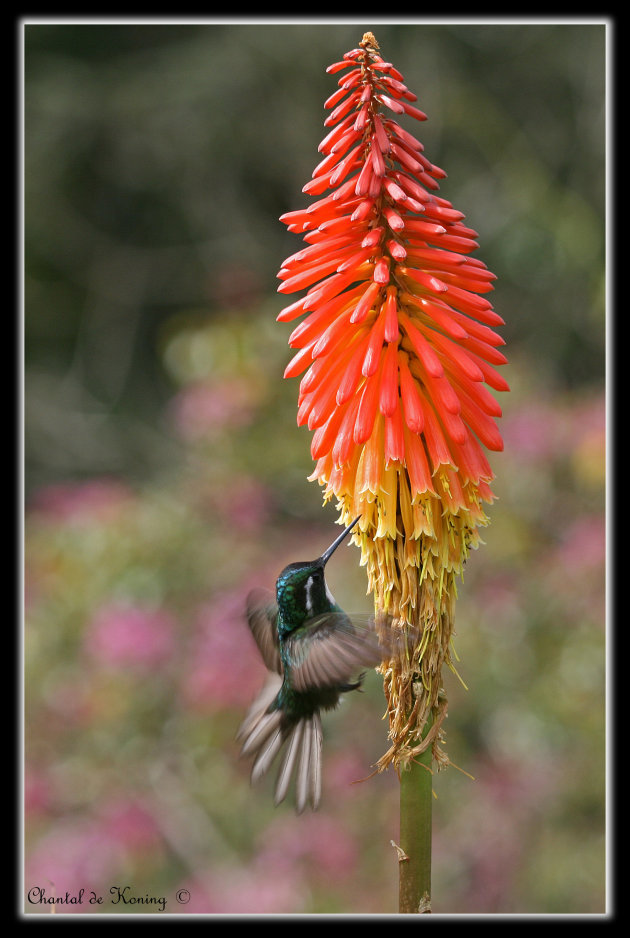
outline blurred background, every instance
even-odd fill
[[[440,191],[481,235],[479,255],[498,276],[492,302],[504,318],[511,394],[502,396],[505,451],[492,457],[497,494],[483,548],[469,560],[458,606],[456,648],[467,691],[446,673],[450,704],[446,748],[456,766],[435,777],[433,910],[444,913],[602,913],[605,908],[605,524],[605,25],[409,25],[366,22],[307,25],[116,25],[26,24],[24,30],[25,318],[24,322],[25,616],[25,890],[40,886],[48,896],[86,888],[106,897],[103,905],[68,910],[113,913],[153,910],[141,905],[110,904],[110,887],[130,885],[129,896],[166,896],[166,913],[396,913],[397,907],[398,780],[391,772],[365,780],[387,744],[379,675],[325,720],[323,806],[317,814],[296,817],[290,802],[273,809],[270,779],[253,789],[233,736],[264,675],[243,619],[244,596],[252,585],[271,585],[286,562],[318,556],[336,535],[334,505],[322,509],[320,488],[311,482],[310,433],[295,422],[298,380],[282,381],[291,326],[274,322],[281,307],[275,276],[282,261],[302,244],[277,221],[280,214],[310,203],[301,190],[319,159],[326,99],[338,85],[324,70],[373,29],[384,57],[401,71],[430,120],[404,124],[422,140],[428,157],[448,172]],[[369,610],[365,579],[354,547],[337,554],[328,581],[344,609]],[[179,889],[190,891],[186,906],[175,901]]]

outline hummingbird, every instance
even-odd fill
[[[332,555],[359,521],[357,516],[317,560],[291,563],[283,569],[276,581],[275,598],[270,591],[257,589],[248,594],[246,606],[247,621],[269,673],[266,683],[247,714],[237,734],[237,740],[242,741],[241,756],[254,756],[251,778],[255,783],[267,772],[281,750],[285,747],[275,786],[274,801],[277,807],[286,797],[294,770],[296,774],[296,809],[301,814],[308,803],[316,810],[321,800],[322,728],[320,712],[336,708],[343,694],[360,688],[365,675],[362,669],[374,667],[393,655],[404,634],[390,628],[391,616],[348,616],[336,602],[326,583],[324,569]]]

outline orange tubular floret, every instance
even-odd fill
[[[434,471],[438,469],[440,465],[450,465],[457,468],[453,460],[452,455],[432,406],[428,404],[424,409],[425,422],[424,427],[423,434]]]
[[[404,463],[405,455],[405,446],[403,420],[402,415],[400,397],[393,413],[385,418],[385,428],[384,451],[386,465],[394,461]]]
[[[384,340],[385,319],[384,314],[380,312],[371,328],[370,336],[361,370],[364,377],[369,377],[375,372],[378,367]]]
[[[412,498],[416,495],[435,491],[432,483],[431,472],[423,444],[420,438],[403,425],[403,430],[405,445],[405,464],[408,472]]]
[[[299,351],[291,360],[285,369],[283,377],[288,378],[296,377],[308,367],[312,360],[312,348],[315,343],[313,342]]]
[[[338,406],[333,410],[328,419],[324,424],[316,429],[313,435],[311,443],[311,454],[313,459],[317,459],[329,452],[330,452],[337,438],[338,433],[347,408],[344,406]]]
[[[435,377],[441,377],[443,373],[443,368],[437,356],[422,333],[412,322],[410,317],[400,311],[399,316],[399,321],[427,373]]]
[[[346,369],[337,389],[336,399],[338,404],[343,404],[354,394],[362,377],[362,366],[365,356],[366,349],[370,339],[370,333],[368,330],[365,335],[358,344],[355,344],[351,359],[347,365]]]
[[[382,418],[377,416],[371,435],[363,447],[359,459],[355,481],[355,491],[359,495],[369,492],[375,495],[379,493],[384,466],[382,438],[383,434],[382,425]]]
[[[382,414],[389,417],[394,414],[398,406],[399,394],[398,365],[398,345],[394,342],[388,342],[383,361],[379,399],[379,409]]]
[[[380,376],[378,371],[366,379],[360,398],[360,402],[353,434],[354,441],[358,444],[365,443],[371,434],[375,418],[378,411]]]
[[[335,465],[339,466],[347,463],[349,460],[355,447],[354,432],[356,417],[361,399],[360,395],[356,394],[348,403],[345,415],[339,427],[335,441],[332,450],[332,458]]]
[[[339,315],[347,309],[358,294],[358,290],[350,290],[335,297],[312,312],[293,330],[289,338],[289,347],[297,347],[307,344],[313,339],[317,339],[325,328]]]
[[[385,326],[384,337],[387,342],[392,342],[398,339],[399,333],[398,316],[397,289],[391,285],[386,291],[387,295],[385,302],[381,308],[384,312],[385,316]]]
[[[401,397],[406,423],[410,430],[415,433],[421,433],[424,428],[424,408],[420,391],[409,369],[407,356],[401,353],[398,358]]]

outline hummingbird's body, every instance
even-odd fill
[[[373,616],[365,626],[346,615],[331,595],[324,578],[325,564],[359,519],[356,518],[317,561],[288,564],[277,579],[275,603],[271,594],[256,590],[247,597],[247,620],[270,674],[268,681],[243,722],[237,737],[244,740],[242,754],[255,756],[252,772],[253,782],[265,774],[282,747],[286,746],[275,789],[275,803],[280,803],[286,795],[293,771],[297,765],[297,808],[300,813],[309,801],[314,809],[318,807],[321,790],[321,755],[322,733],[320,711],[335,708],[342,694],[360,687],[363,675],[351,680],[361,668],[374,667],[392,652],[391,636],[401,634],[388,632],[383,625],[378,631]]]

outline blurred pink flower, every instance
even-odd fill
[[[101,895],[106,883],[107,889],[121,858],[120,850],[110,838],[101,824],[90,818],[61,820],[43,836],[26,857],[24,884],[27,895],[31,889],[45,889],[46,896],[63,897],[66,892],[77,895],[82,887],[85,891],[83,904],[58,906],[56,911],[66,913],[90,913],[99,907],[89,907],[87,896],[92,888]],[[50,905],[25,903],[28,912],[50,913]],[[38,893],[32,893],[35,899]]]
[[[269,519],[272,508],[272,497],[269,488],[262,482],[253,476],[232,472],[228,478],[218,479],[202,478],[197,483],[197,487],[192,493],[195,507],[211,520],[220,519],[230,530],[254,535],[263,528]]]
[[[242,531],[250,531],[260,529],[267,522],[270,512],[270,493],[266,486],[255,478],[247,476],[233,477],[228,485],[222,487],[220,492],[216,493],[216,510],[232,527]]]
[[[174,654],[176,625],[175,621],[166,611],[149,606],[133,605],[122,602],[112,602],[97,611],[86,632],[85,647],[87,652],[101,663],[108,666],[150,668],[166,661]]]
[[[590,396],[583,401],[578,402],[574,409],[574,424],[579,432],[580,436],[586,435],[587,436],[605,431],[606,423],[606,402],[604,393],[591,398]]]
[[[176,428],[181,437],[188,442],[195,442],[218,431],[240,427],[249,423],[255,410],[256,401],[255,389],[249,386],[247,382],[235,379],[225,379],[213,381],[200,381],[185,387],[177,394],[171,403],[171,411]]]
[[[44,889],[46,897],[63,897],[66,893],[78,895],[80,889],[84,890],[82,904],[61,904],[56,907],[57,912],[87,913],[103,911],[103,907],[89,904],[89,894],[92,889],[109,903],[109,888],[123,869],[127,869],[134,853],[140,854],[144,869],[159,856],[162,839],[155,820],[139,801],[130,795],[112,799],[97,809],[96,816],[78,818],[66,817],[54,822],[47,831],[27,853],[25,865],[25,888],[27,896],[32,889],[32,901],[25,903],[28,911],[50,913],[50,904],[36,901],[42,894],[36,890]]]
[[[504,416],[503,431],[506,452],[511,452],[517,460],[533,462],[562,458],[583,444],[584,440],[600,440],[605,432],[605,401],[602,395],[563,404],[557,400],[530,400],[514,413]]]
[[[247,705],[256,687],[257,674],[262,681],[265,671],[253,639],[245,622],[244,591],[239,589],[217,595],[201,607],[198,615],[196,631],[190,646],[190,665],[186,672],[182,692],[186,704],[194,708],[207,709]]]
[[[563,599],[565,614],[572,622],[583,622],[588,619],[604,629],[606,620],[606,523],[603,515],[594,514],[576,518],[563,532],[561,541],[541,558],[542,570],[554,595]]]
[[[24,774],[24,808],[25,816],[28,817],[45,813],[49,807],[51,802],[51,788],[49,780],[44,773],[27,767]]]
[[[300,818],[297,824],[294,817],[282,816],[264,831],[264,842],[259,858],[266,868],[274,869],[278,875],[284,876],[286,871],[303,868],[308,880],[314,876],[321,876],[329,882],[350,876],[355,868],[358,856],[358,844],[338,818],[312,815]]]
[[[117,514],[128,505],[133,496],[131,489],[119,480],[108,478],[101,478],[84,482],[51,484],[37,491],[29,501],[28,510],[59,520],[104,520]]]
[[[162,840],[158,825],[150,812],[137,800],[129,796],[124,796],[107,802],[100,810],[99,815],[107,830],[109,838],[126,849],[134,851],[151,851],[156,849],[160,844]]]
[[[555,562],[561,566],[564,572],[572,578],[579,578],[591,570],[604,569],[606,550],[606,527],[604,515],[588,515],[578,518],[564,531],[561,543],[556,550],[554,558]]]
[[[326,785],[336,798],[350,793],[357,783],[362,781],[371,774],[372,768],[367,764],[364,756],[354,748],[348,748],[328,758],[326,766]],[[381,776],[374,776],[375,780]]]
[[[563,772],[559,764],[546,761],[544,772],[531,772],[527,761],[495,760],[487,756],[476,765],[469,767],[476,780],[475,796],[468,805],[468,809],[434,832],[434,861],[437,869],[441,868],[450,876],[457,876],[460,905],[455,911],[465,910],[467,914],[507,912],[519,912],[509,904],[513,897],[519,894],[519,878],[522,874],[523,845],[540,834],[531,823],[542,805],[554,799]],[[457,855],[453,856],[452,843],[457,843]]]
[[[301,911],[308,895],[304,882],[295,870],[284,870],[280,876],[279,871],[265,862],[258,860],[248,868],[238,867],[225,867],[199,875],[195,880],[184,884],[190,895],[190,902],[181,908],[190,914],[283,914]]]
[[[484,610],[484,618],[485,628],[503,630],[507,621],[511,621],[512,610],[519,604],[519,579],[514,571],[499,570],[488,571],[479,582],[476,592],[476,598],[480,609]]]
[[[581,482],[593,485],[598,488],[603,488],[605,484],[606,464],[606,420],[605,401],[603,397],[585,401],[577,407],[574,416],[574,440],[572,446],[574,468]]]
[[[506,451],[512,453],[515,459],[536,462],[555,458],[566,451],[567,439],[567,426],[562,414],[554,402],[531,401],[515,413],[505,416],[503,424],[503,434]]]

